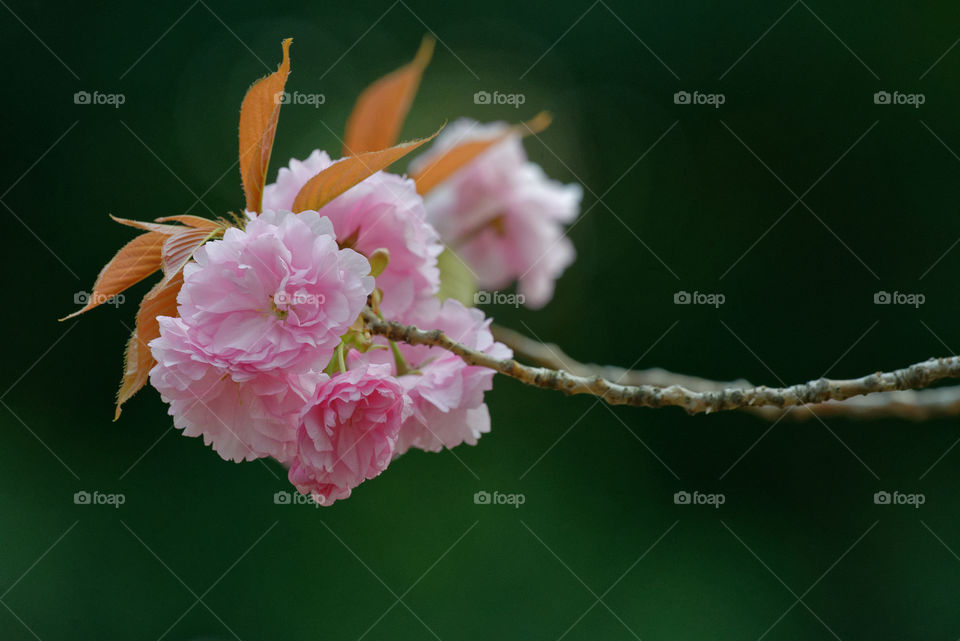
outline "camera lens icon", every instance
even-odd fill
[[[674,294],[674,304],[682,305],[686,305],[691,303],[692,298],[690,293],[685,291],[679,291]]]
[[[673,500],[675,504],[680,505],[687,505],[691,503],[691,496],[689,492],[685,491],[677,491],[673,496]]]
[[[486,91],[478,91],[473,95],[474,103],[480,105],[484,105],[491,104],[492,98],[490,93]]]
[[[879,491],[874,494],[873,500],[875,504],[880,505],[887,505],[891,503],[891,496],[889,492],[885,491]]]
[[[475,504],[480,505],[486,505],[491,503],[491,496],[489,492],[481,490],[475,493],[473,499]]]
[[[274,494],[273,499],[274,503],[279,505],[291,503],[291,493],[284,491],[279,491]]]
[[[874,103],[880,105],[891,104],[891,94],[886,91],[879,91],[874,94]]]
[[[691,103],[691,94],[686,91],[677,91],[673,96],[674,103],[680,105],[685,105]]]
[[[74,503],[78,505],[87,505],[91,503],[91,496],[89,492],[85,491],[79,491],[74,494],[73,499]]]
[[[892,298],[890,293],[885,291],[879,291],[874,294],[874,304],[886,305],[891,303]]]

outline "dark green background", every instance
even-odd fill
[[[441,40],[404,133],[417,137],[460,115],[517,121],[549,108],[555,124],[525,147],[553,178],[585,184],[584,217],[570,234],[580,254],[545,311],[488,307],[498,322],[564,345],[577,359],[768,383],[860,375],[956,352],[958,248],[922,277],[959,237],[960,47],[946,53],[960,35],[960,11],[954,3],[826,2],[683,3],[351,2],[49,3],[2,0],[0,54],[4,60],[2,230],[6,301],[0,417],[4,438],[0,463],[0,636],[4,639],[359,639],[572,639],[902,639],[959,637],[960,453],[956,418],[922,423],[829,419],[770,423],[741,413],[688,417],[678,410],[616,409],[499,379],[488,397],[494,430],[477,445],[439,454],[410,453],[333,509],[273,504],[273,493],[288,488],[279,465],[225,463],[198,440],[184,438],[172,427],[156,392],[145,389],[112,424],[112,404],[134,302],[57,324],[131,230],[112,224],[106,213],[142,219],[177,213],[218,214],[241,206],[235,130],[243,90],[279,62],[281,38],[294,36],[291,90],[326,95],[323,107],[291,106],[282,111],[272,167],[318,147],[336,152],[351,103],[365,84],[410,58],[429,29]],[[924,293],[921,308],[873,305],[876,290]],[[673,505],[677,490],[724,493],[722,508]],[[873,505],[877,490],[924,493],[922,508]],[[672,304],[676,290],[724,293],[722,308]],[[677,90],[724,93],[722,108],[674,105]],[[477,490],[525,494],[522,508],[473,505]],[[123,507],[73,505],[77,490],[124,493]],[[525,94],[522,108],[474,105],[478,90]],[[873,104],[878,90],[924,93],[922,108]],[[125,94],[122,108],[73,104],[79,90]],[[811,208],[797,203],[721,280],[721,276],[796,200],[790,189]]]

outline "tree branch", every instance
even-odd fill
[[[861,419],[896,418],[917,421],[960,415],[960,385],[935,389],[892,391],[850,398],[844,401],[831,401],[806,405],[814,412],[806,411],[799,412],[792,408],[744,406],[737,409],[768,420],[778,420],[787,412],[790,420],[803,421],[818,416],[843,416]],[[659,387],[678,385],[697,392],[753,388],[753,384],[746,380],[718,381],[676,373],[660,368],[633,370],[612,366],[581,363],[567,354],[558,345],[538,341],[507,327],[495,325],[491,327],[495,339],[511,347],[515,354],[542,367],[565,370],[581,377],[599,376],[625,385],[651,385]]]
[[[650,385],[660,387],[675,385],[698,391],[722,391],[726,389],[741,389],[755,387],[749,381],[742,379],[727,381],[717,381],[675,373],[661,368],[654,368],[642,370],[630,370],[614,366],[581,363],[567,354],[556,344],[539,342],[512,329],[494,324],[491,329],[495,339],[510,347],[514,353],[542,367],[565,370],[575,375],[586,377],[596,376],[625,385],[635,386]]]
[[[689,413],[706,413],[752,407],[786,408],[848,399],[852,397],[891,391],[920,389],[944,378],[960,378],[960,357],[956,356],[929,360],[890,372],[879,372],[855,379],[837,380],[822,378],[802,384],[781,388],[771,388],[764,386],[714,391],[694,391],[680,385],[657,386],[648,384],[622,385],[598,376],[581,376],[563,370],[523,365],[512,359],[497,359],[469,348],[451,339],[439,330],[425,330],[381,319],[369,309],[364,309],[363,316],[371,333],[415,345],[437,346],[456,354],[470,364],[489,368],[533,386],[556,390],[568,395],[583,394],[594,395],[612,405],[626,405],[656,408],[671,406],[681,407]]]

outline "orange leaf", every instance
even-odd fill
[[[364,90],[358,98],[347,122],[343,151],[344,156],[384,149],[395,144],[419,85],[423,73],[431,58],[434,47],[434,39],[428,35],[423,40],[413,61],[379,79]]]
[[[254,83],[248,90],[242,102],[239,126],[239,160],[241,176],[248,210],[258,212],[261,208],[261,201],[275,133],[278,121],[282,94],[290,70],[289,49],[292,39],[288,38],[282,41],[283,57],[277,71]]]
[[[427,138],[411,141],[381,150],[343,158],[310,179],[301,189],[294,200],[293,209],[295,213],[307,210],[317,210],[338,196],[375,173],[383,169],[435,137],[440,130]]]
[[[159,224],[168,221],[172,221],[179,222],[190,227],[199,228],[213,229],[221,226],[221,224],[215,221],[203,217],[191,215],[174,215],[155,219]]]
[[[158,316],[177,316],[177,296],[183,283],[182,272],[178,272],[168,283],[157,283],[144,298],[138,311],[135,328],[127,344],[123,379],[117,397],[115,420],[119,418],[122,405],[146,384],[150,370],[156,362],[152,355],[147,343],[160,336]]]
[[[203,228],[196,229],[186,228],[181,233],[167,237],[162,249],[162,265],[164,273],[164,278],[159,285],[164,285],[170,282],[182,269],[204,243],[222,233],[223,228],[219,226],[213,229]],[[147,297],[153,296],[150,292]]]
[[[110,217],[117,223],[135,228],[167,235],[180,233],[184,228],[180,226],[176,225],[161,224],[153,222],[138,221],[127,219],[119,218],[111,214]]]
[[[425,195],[435,187],[464,167],[489,148],[513,135],[523,136],[538,133],[550,125],[551,117],[547,112],[542,112],[529,121],[512,127],[495,137],[482,140],[470,140],[455,146],[425,165],[422,169],[411,176],[415,180],[418,193]]]
[[[74,317],[99,305],[155,272],[161,265],[162,248],[168,236],[157,232],[149,232],[136,237],[124,246],[103,268],[97,278],[85,306],[81,309],[61,319],[65,320]]]

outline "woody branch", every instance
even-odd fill
[[[868,415],[885,404],[911,418],[918,418],[919,413],[946,413],[957,406],[957,393],[951,390],[928,390],[924,398],[901,393],[923,389],[940,380],[960,377],[960,356],[932,359],[888,372],[877,372],[853,379],[839,380],[824,378],[785,387],[750,386],[745,380],[723,383],[675,375],[664,370],[635,371],[578,364],[572,358],[564,365],[558,349],[551,357],[559,367],[545,367],[524,365],[513,359],[498,359],[460,344],[439,330],[425,330],[380,318],[368,308],[363,316],[371,333],[410,344],[440,347],[460,356],[467,363],[488,368],[532,386],[559,391],[567,395],[584,394],[593,395],[610,404],[657,408],[671,406],[680,407],[691,414],[733,410],[772,408],[782,410],[800,406],[814,406],[835,413],[839,402],[861,396],[884,394],[888,397],[880,403],[864,403],[859,398],[850,405],[859,407],[853,412]],[[515,339],[517,334],[506,334],[502,329],[497,331],[500,338]],[[911,411],[918,400],[925,406]],[[617,380],[612,382],[598,371]],[[621,384],[624,379],[636,384]]]

